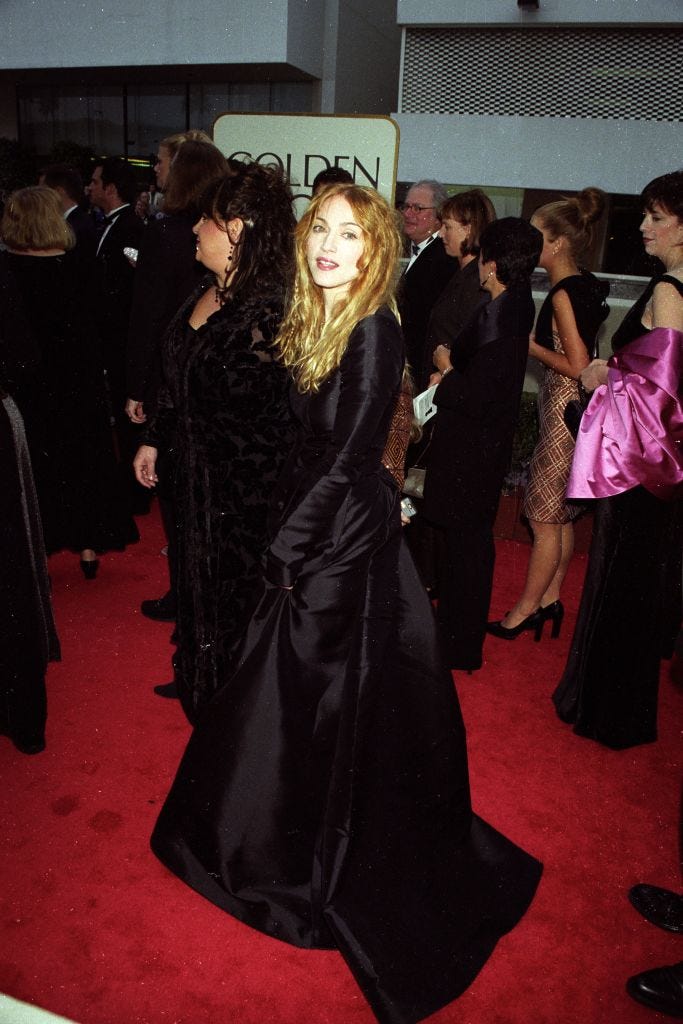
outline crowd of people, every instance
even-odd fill
[[[450,197],[435,180],[414,183],[398,213],[378,194],[335,170],[316,181],[309,207],[296,225],[289,186],[278,169],[226,159],[203,132],[187,132],[162,140],[154,173],[163,201],[137,190],[130,165],[112,157],[97,162],[85,191],[100,223],[86,211],[82,186],[73,168],[46,167],[39,182],[9,196],[0,225],[0,428],[8,571],[0,589],[0,612],[11,626],[0,646],[0,727],[25,754],[45,748],[45,668],[60,652],[50,606],[45,555],[64,547],[77,553],[86,580],[97,579],[101,556],[137,540],[136,513],[157,490],[168,542],[169,592],[142,604],[145,615],[175,621],[173,680],[154,689],[178,701],[194,730],[152,836],[153,851],[185,882],[239,920],[298,946],[339,949],[380,1022],[415,1023],[461,994],[533,900],[541,864],[472,813],[465,736],[451,670],[476,672],[486,644],[562,625],[561,586],[573,549],[571,524],[587,500],[597,499],[595,535],[568,665],[554,697],[559,714],[577,733],[617,749],[655,740],[659,667],[681,626],[683,271],[683,171],[658,177],[643,191],[645,248],[664,266],[616,333],[611,360],[597,359],[596,336],[607,315],[607,285],[581,267],[606,201],[597,188],[540,207],[531,218],[501,217],[479,188]],[[538,439],[523,508],[534,537],[527,577],[518,601],[501,621],[488,622],[495,555],[493,524],[511,453],[528,357],[544,366]],[[418,439],[410,415],[412,393],[430,388],[436,412]],[[405,466],[422,466],[423,488],[407,506],[401,495]],[[551,288],[536,318],[530,276],[540,264]],[[644,987],[634,981],[628,990],[643,1002]]]

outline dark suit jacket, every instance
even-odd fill
[[[424,389],[425,384],[423,370],[426,362],[425,351],[425,341],[429,317],[434,303],[458,268],[457,259],[447,256],[442,239],[436,238],[422,251],[413,264],[403,275],[399,283],[398,300],[402,327],[406,345],[406,356],[416,378],[417,391]]]
[[[144,223],[135,213],[131,205],[121,211],[104,238],[96,258],[96,295],[99,325],[103,346],[104,363],[106,367],[114,415],[120,417],[125,403],[125,358],[128,329],[133,293],[135,271],[122,252],[125,247],[140,248],[145,230]]]
[[[154,415],[161,379],[161,340],[174,315],[200,282],[207,270],[196,260],[196,238],[192,230],[196,217],[190,213],[160,217],[149,222],[140,251],[136,270],[127,349],[127,397],[143,402],[145,414]]]
[[[76,240],[76,244],[73,252],[83,261],[94,261],[98,240],[98,232],[92,217],[80,207],[75,207],[65,219],[74,232]]]
[[[425,364],[422,369],[426,382],[434,371],[433,356],[434,349],[440,344],[444,344],[451,348],[462,331],[481,305],[488,303],[490,296],[479,284],[478,263],[476,259],[454,273],[432,307],[426,334],[425,353]]]
[[[480,309],[454,343],[451,350],[454,369],[444,377],[435,394],[437,408],[432,439],[426,459],[426,473],[423,512],[428,520],[442,527],[455,528],[494,519],[504,477],[509,468],[528,353],[529,336],[534,320],[534,306],[530,288],[526,286],[506,291]]]

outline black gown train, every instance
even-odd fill
[[[273,521],[262,595],[244,641],[237,671],[207,706],[194,731],[152,837],[153,850],[173,872],[215,904],[254,928],[303,948],[339,948],[380,1022],[413,1024],[459,995],[476,976],[501,936],[515,925],[533,897],[542,865],[471,812],[464,725],[450,674],[441,664],[432,610],[401,536],[398,491],[380,461],[401,378],[404,351],[399,327],[390,312],[382,310],[357,325],[338,370],[313,394],[292,396],[301,434],[272,500]]]

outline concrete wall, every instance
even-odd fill
[[[655,176],[683,166],[680,132],[672,126],[665,130],[660,122],[508,117],[484,117],[424,114],[395,114],[401,133],[398,178],[404,182],[430,176],[454,184],[475,184],[510,187],[579,190],[592,183],[610,192],[628,194],[639,193],[644,185]]]
[[[0,35],[0,66],[4,68],[52,68],[197,64],[292,63],[301,70],[317,77],[322,74],[322,0],[310,4],[303,0],[199,0],[193,4],[183,0],[42,0],[38,4],[21,0],[4,0],[2,7],[2,31]]]
[[[515,26],[580,25],[604,25],[627,24],[651,25],[680,24],[683,16],[681,0],[539,0],[539,11],[528,11],[518,7],[515,0],[397,0],[397,20],[400,25],[436,26],[441,25],[511,25]]]

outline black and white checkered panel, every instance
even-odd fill
[[[683,122],[683,29],[540,28],[536,29],[496,28],[406,29],[402,91],[402,113],[625,119]]]

